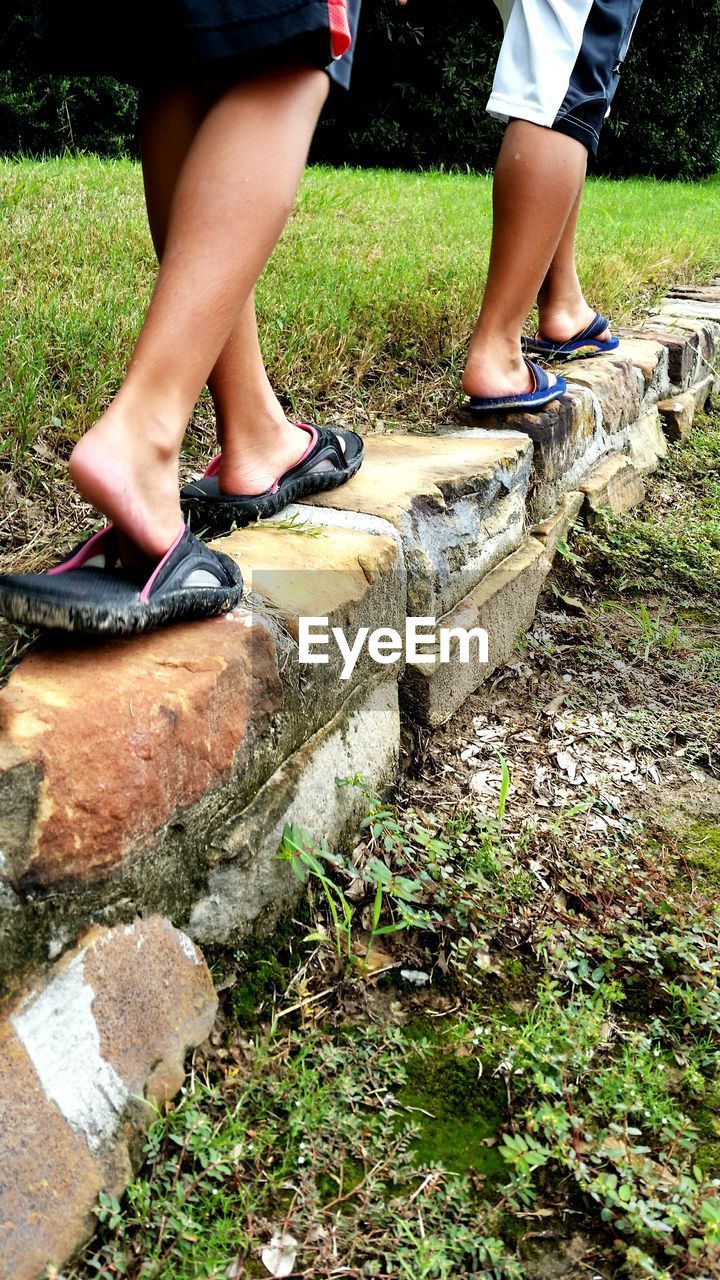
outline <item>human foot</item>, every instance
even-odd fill
[[[565,394],[567,387],[564,378],[551,375],[543,368],[526,357],[525,362],[526,368],[532,379],[533,385],[531,390],[520,392],[515,391],[502,395],[470,395],[465,408],[474,414],[496,413],[506,411],[530,413],[544,407]]]
[[[566,360],[591,358],[611,353],[620,346],[619,338],[611,336],[607,319],[596,311],[588,324],[582,329],[574,332],[570,337],[560,340],[554,340],[539,336],[522,339],[523,350],[543,357],[547,360],[557,359]]]
[[[570,342],[592,325],[597,313],[582,299],[572,304],[550,304],[539,300],[539,319],[537,339],[559,344]],[[609,326],[606,325],[599,333],[593,335],[593,342],[609,342],[612,336]]]
[[[225,495],[259,495],[271,489],[279,477],[298,464],[313,442],[307,428],[284,419],[280,423],[274,424],[272,433],[254,434],[250,439],[246,433],[233,432],[229,440],[227,431],[223,432],[224,440],[222,451],[218,456],[214,472],[218,477],[219,491]]]
[[[82,496],[108,518],[119,534],[123,564],[139,572],[162,557],[177,537],[183,522],[179,504],[177,453],[172,434],[158,424],[125,421],[112,407],[77,444],[71,456],[69,467],[71,477]]]
[[[471,398],[492,399],[504,397],[517,397],[530,395],[536,391],[536,378],[531,367],[521,354],[511,356],[481,347],[470,351],[462,382],[463,389]],[[557,386],[557,377],[548,373],[549,387]]]
[[[227,493],[219,486],[223,457],[222,453],[210,463],[203,477],[184,486],[181,492],[181,501],[192,527],[204,527],[220,533],[278,514],[291,502],[298,502],[346,483],[360,468],[363,458],[363,441],[357,434],[348,430],[304,426],[306,447],[299,460],[274,477],[259,494]]]
[[[224,445],[222,450],[210,463],[204,475],[217,477],[219,493],[229,497],[240,495],[244,497],[258,496],[271,490],[278,480],[302,461],[314,444],[313,428],[285,420],[284,425],[274,431],[272,437],[266,439],[264,448],[260,448],[255,437],[250,442],[246,436]],[[341,432],[335,435],[341,451],[346,452],[346,442]]]

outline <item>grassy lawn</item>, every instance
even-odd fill
[[[418,174],[314,169],[305,177],[296,211],[258,289],[264,351],[276,386],[299,416],[311,419],[336,412],[371,429],[378,416],[392,424],[433,423],[456,402],[463,352],[483,288],[490,232],[490,179],[474,175]],[[89,158],[0,163],[0,282],[2,287],[0,417],[3,462],[23,496],[45,501],[57,484],[62,495],[63,464],[72,442],[88,427],[116,388],[149,299],[155,267],[144,217],[140,169],[131,162],[107,162]],[[588,297],[618,323],[639,318],[673,281],[705,281],[717,271],[717,230],[720,219],[720,180],[694,184],[596,181],[588,184],[580,241],[580,259]],[[208,406],[201,406],[188,445],[190,453],[208,448]]]
[[[123,1203],[104,1199],[100,1232],[81,1260],[56,1279],[233,1280],[271,1275],[438,1280],[717,1280],[720,1276],[720,784],[720,637],[716,605],[720,540],[720,412],[715,411],[649,480],[648,501],[631,519],[611,519],[571,540],[515,659],[443,729],[415,743],[409,771],[391,807],[367,794],[368,815],[351,850],[332,855],[291,833],[285,844],[309,882],[303,915],[274,940],[213,957],[223,1008],[211,1042],[195,1055],[191,1080],[178,1102],[156,1121],[145,1148],[146,1164]]]

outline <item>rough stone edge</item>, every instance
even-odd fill
[[[521,546],[485,576],[480,584],[439,621],[445,628],[482,629],[487,633],[487,660],[483,662],[476,644],[471,644],[467,661],[460,660],[456,645],[448,663],[408,663],[401,687],[401,705],[409,717],[430,728],[435,728],[446,722],[492,673],[510,657],[518,635],[532,623],[540,592],[551,567],[551,561],[543,541],[528,534]]]
[[[551,431],[549,437],[543,440],[538,435],[530,436],[534,444],[531,475],[526,504],[526,525],[551,517],[566,493],[576,489],[579,482],[608,450],[608,436],[602,424],[602,412],[600,400],[589,387],[568,384],[568,394],[563,400],[557,416],[562,423],[563,417],[571,425],[565,437],[566,444],[575,438],[575,425],[586,419],[592,422],[592,430],[584,436],[580,432],[578,453],[569,459],[569,465],[556,475],[546,472],[545,451],[551,453],[562,446]],[[454,426],[442,429],[442,433],[453,438],[490,436],[496,439],[517,439],[529,435],[516,424],[524,420],[532,427],[531,419],[542,420],[545,410],[536,415],[526,414],[509,416],[507,428],[497,427],[495,415],[490,416],[491,426],[480,426],[474,419],[470,425],[460,428]],[[510,554],[516,547],[508,546],[505,554]]]
[[[120,1195],[142,1160],[141,1138],[154,1115],[154,1106],[167,1103],[184,1083],[186,1054],[209,1035],[219,1003],[205,959],[188,937],[157,915],[110,931],[92,926],[34,987],[22,994],[1,1026],[2,1046],[3,1175],[0,1179],[3,1245],[0,1272],[7,1280],[36,1280],[50,1263],[61,1267],[92,1236],[98,1192]],[[6,1174],[13,1151],[24,1178],[20,1185]],[[125,1037],[125,1020],[134,1013],[137,1021]]]
[[[276,853],[286,822],[304,829],[313,837],[337,846],[351,834],[364,806],[363,794],[356,788],[338,785],[337,779],[361,775],[368,784],[380,790],[396,779],[400,746],[400,721],[397,680],[392,672],[357,690],[338,715],[279,768],[240,814],[229,812],[213,843],[214,866],[208,878],[207,894],[195,902],[186,929],[198,944],[233,942],[251,933],[269,934],[284,911],[296,904],[303,890],[288,864],[279,860]]]
[[[0,1010],[16,996],[21,984],[31,983],[73,945],[83,930],[95,924],[107,927],[132,921],[138,914],[160,913],[185,927],[195,903],[205,894],[209,874],[217,862],[216,834],[225,828],[231,813],[245,813],[282,769],[291,768],[296,757],[347,715],[373,685],[367,681],[355,687],[342,690],[334,715],[327,724],[288,755],[281,758],[276,768],[266,774],[254,797],[248,798],[243,777],[232,775],[182,813],[177,814],[158,831],[158,838],[150,849],[145,849],[111,875],[84,885],[82,889],[56,887],[51,893],[31,895],[21,900],[0,880],[0,898],[4,895],[3,944],[12,947],[16,933],[31,933],[32,947],[19,981],[4,994]],[[393,669],[384,668],[381,682]]]

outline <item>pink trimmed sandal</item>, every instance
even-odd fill
[[[295,465],[278,477],[271,488],[259,495],[231,495],[220,491],[218,477],[221,454],[212,459],[202,478],[183,487],[181,491],[181,503],[191,525],[215,532],[228,532],[234,527],[239,527],[276,514],[289,504],[335,488],[346,483],[359,469],[363,460],[364,446],[361,437],[352,431],[335,428],[321,428],[299,423],[310,437],[306,451]]]
[[[231,558],[202,544],[184,524],[173,543],[145,581],[122,566],[116,529],[110,524],[89,537],[47,573],[0,575],[0,613],[17,623],[91,634],[128,635],[177,621],[212,617],[232,609],[242,598],[243,582],[240,570]]]

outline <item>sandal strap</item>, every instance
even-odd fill
[[[294,466],[276,479],[275,486],[288,477],[304,474],[319,462],[330,461],[334,468],[340,470],[348,470],[348,462],[347,451],[340,446],[340,429],[310,426],[310,424],[298,423],[302,428],[310,433],[313,438],[304,454]],[[209,462],[204,473],[204,478],[216,476],[220,468],[223,453],[218,453]]]
[[[54,566],[45,572],[52,576],[84,567],[100,568],[109,571],[119,563],[120,555],[117,532],[112,524],[108,524],[78,544]]]
[[[347,452],[341,446],[339,432],[330,428],[319,428],[312,428],[315,438],[310,447],[299,461],[281,476],[276,483],[312,472],[322,463],[329,462],[334,469],[345,471],[348,467]]]
[[[533,389],[533,393],[546,391],[550,386],[550,380],[548,375],[544,369],[537,363],[525,356],[524,359],[526,365],[529,369],[534,379],[535,385]]]
[[[229,586],[242,581],[239,570],[234,574],[229,574],[229,558],[214,551],[199,540],[187,526],[183,525],[176,539],[156,567],[140,593],[140,600],[148,602],[158,591],[203,585]]]
[[[570,341],[574,343],[578,343],[586,340],[591,341],[596,338],[609,327],[609,321],[597,311],[594,318],[587,327],[573,338]]]

